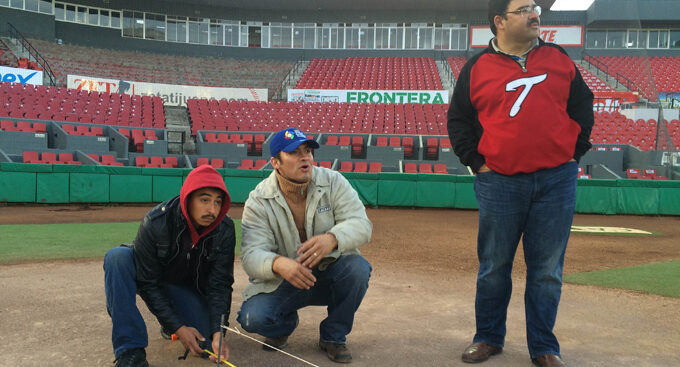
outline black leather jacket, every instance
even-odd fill
[[[198,292],[206,298],[210,315],[210,335],[203,335],[207,338],[220,330],[220,316],[225,315],[225,325],[229,317],[232,295],[235,236],[234,222],[226,215],[221,222],[211,233],[200,239],[192,250],[188,223],[181,210],[179,195],[158,205],[148,212],[141,223],[133,245],[135,264],[136,268],[138,293],[166,331],[174,332],[183,325],[178,316],[173,310],[160,285],[164,283],[194,286]]]

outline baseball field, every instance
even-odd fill
[[[0,206],[0,366],[113,366],[110,320],[105,309],[102,258],[107,249],[132,240],[142,217],[152,206],[9,206]],[[563,357],[569,366],[680,366],[680,217],[576,215],[565,261],[565,282],[555,331],[561,343]],[[474,334],[474,306],[476,267],[476,210],[368,209],[374,228],[372,241],[360,249],[373,266],[369,290],[356,316],[354,328],[348,339],[356,366],[463,366],[460,355]],[[513,295],[508,312],[508,330],[504,352],[482,364],[486,366],[532,366],[527,352],[523,298],[524,266],[519,247],[513,275]],[[285,350],[317,366],[333,365],[317,347],[319,322],[324,318],[325,308],[314,307],[301,310],[299,326]],[[176,359],[183,354],[182,344],[161,339],[158,323],[139,300],[149,333],[148,359],[152,366],[209,366],[209,362],[191,357],[184,361]],[[305,366],[309,365],[281,354],[262,351],[257,343],[229,332],[230,362],[237,366]],[[247,278],[237,259],[230,325],[240,327],[234,321]],[[233,207],[228,215],[240,220],[241,207]]]

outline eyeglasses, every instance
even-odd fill
[[[522,7],[515,11],[508,11],[503,14],[516,14],[522,16],[526,16],[534,12],[535,12],[540,16],[542,12],[542,8],[538,5],[530,5]]]

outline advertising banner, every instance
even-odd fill
[[[658,94],[660,103],[664,103],[667,108],[669,108],[680,109],[680,93],[677,92],[671,93],[662,92]]]
[[[67,75],[67,87],[72,89],[146,96],[157,96],[162,98],[165,105],[170,106],[182,106],[186,107],[186,101],[192,98],[219,99],[254,101],[267,101],[268,97],[268,89],[240,88],[228,88],[178,85],[129,81],[90,77],[75,75]]]
[[[5,82],[12,82],[24,84],[43,85],[43,71],[34,70],[19,68],[14,68],[10,67],[0,66],[0,81]]]
[[[361,103],[408,103],[431,104],[445,104],[449,103],[448,91],[444,90],[431,91],[393,90],[331,90],[309,89],[288,89],[288,102],[338,102]]]
[[[570,25],[560,26],[555,25],[551,26],[540,26],[540,36],[543,41],[557,44],[564,47],[579,47],[583,46],[583,26],[577,25]],[[477,26],[472,26],[470,34],[470,47],[487,47],[490,40],[494,37],[489,27]]]
[[[609,112],[618,111],[622,103],[633,103],[639,100],[637,93],[631,92],[593,92],[594,96],[593,107],[594,111],[604,111]]]

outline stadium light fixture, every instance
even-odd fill
[[[550,9],[552,11],[584,11],[588,9],[592,4],[595,0],[556,0],[553,4]]]

